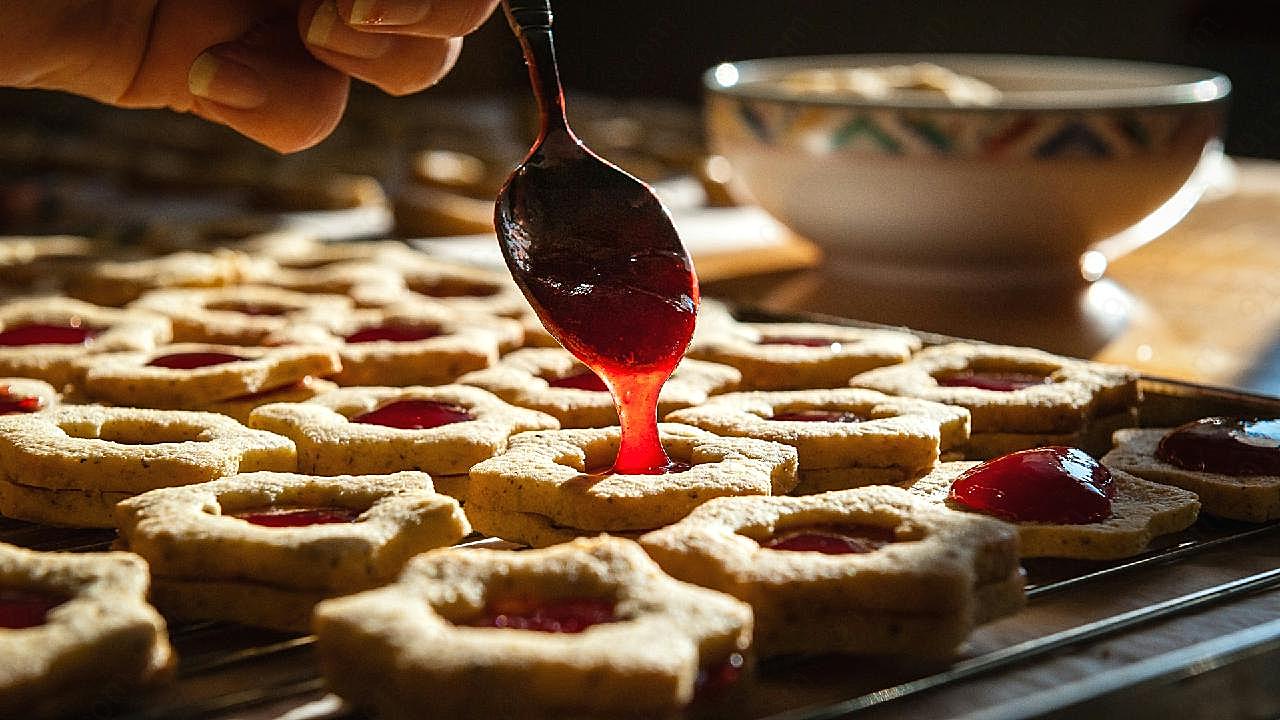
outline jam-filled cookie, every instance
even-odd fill
[[[48,411],[58,406],[61,398],[58,392],[46,382],[25,378],[0,378],[0,415],[20,415]]]
[[[603,537],[532,551],[435,550],[412,560],[396,584],[319,604],[314,625],[322,671],[331,689],[346,700],[390,720],[427,716],[455,718],[667,717],[692,701],[703,677],[727,681],[741,670],[750,640],[752,618],[749,606],[727,595],[674,580],[663,573],[636,543]]]
[[[88,398],[118,405],[167,409],[209,409],[217,403],[246,402],[262,405],[273,400],[268,395],[278,391],[290,391],[307,378],[323,377],[335,374],[341,367],[336,352],[330,348],[311,346],[269,348],[198,344],[180,344],[161,347],[148,352],[129,352],[98,355],[84,360],[83,392]],[[297,397],[297,392],[290,392],[290,397]]]
[[[1048,445],[1072,445],[1101,453],[1110,447],[1110,435],[1116,428],[1134,424],[1139,394],[1137,373],[1126,368],[1067,358],[1028,348],[962,343],[956,343],[924,349],[906,364],[872,370],[852,378],[851,385],[964,407],[972,414],[971,437],[965,453],[970,458],[987,459],[1018,450]]]
[[[0,543],[0,717],[20,718],[89,717],[98,701],[123,692],[134,693],[168,679],[174,660],[163,619],[146,601],[149,578],[146,563],[135,555],[120,552],[83,554],[36,552]]]
[[[156,604],[170,616],[188,619],[220,619],[290,631],[307,631],[315,602],[322,598],[346,594],[391,582],[410,558],[427,550],[452,545],[471,531],[456,500],[435,492],[429,476],[412,471],[388,475],[319,477],[286,473],[258,472],[236,475],[201,484],[150,491],[119,504],[115,510],[122,546],[141,555],[151,564]]]
[[[794,494],[809,494],[873,484],[894,484],[916,477],[933,467],[941,455],[951,453],[968,442],[970,414],[963,408],[909,398],[893,397],[869,390],[851,388],[840,389],[733,393],[714,397],[702,405],[667,414],[666,421],[696,426],[723,436],[751,437],[790,445],[798,449],[799,481]]]
[[[921,344],[917,337],[903,332],[810,323],[721,323],[710,326],[696,337],[689,350],[688,356],[737,367],[742,373],[744,389],[776,390],[844,387],[852,375],[874,368],[904,362]]]
[[[169,317],[173,325],[175,341],[238,345],[275,345],[275,339],[295,325],[306,324],[326,325],[339,320],[352,308],[350,298],[334,294],[311,294],[258,285],[214,288],[176,288],[155,290],[147,293],[130,306],[152,311]]]
[[[55,291],[61,288],[67,274],[78,265],[90,262],[103,249],[100,243],[85,237],[66,235],[50,235],[46,236],[0,236],[0,287],[29,291]]]
[[[171,340],[170,321],[153,313],[102,307],[67,298],[49,297],[17,300],[0,304],[0,374],[41,379],[59,388],[79,379],[77,361],[89,354],[114,351],[146,351]]]
[[[513,437],[506,452],[471,468],[468,507],[503,512],[471,517],[477,530],[520,543],[541,544],[552,535],[528,536],[519,533],[521,527],[571,528],[578,534],[648,530],[675,522],[703,502],[719,496],[781,494],[790,491],[796,482],[796,450],[784,445],[747,438],[723,438],[687,425],[659,424],[660,441],[674,465],[661,475],[631,475],[611,472],[610,466],[618,451],[619,431],[617,427],[527,433]],[[520,513],[519,525],[500,522],[509,513]],[[485,520],[499,521],[489,526]]]
[[[251,415],[249,425],[289,437],[297,444],[300,472],[322,475],[394,473],[403,470],[421,470],[431,474],[440,488],[449,493],[465,493],[466,475],[471,466],[504,450],[511,435],[522,431],[557,427],[554,418],[535,411],[515,407],[478,388],[456,385],[433,386],[341,388],[303,403],[283,403],[258,407]]]
[[[256,258],[240,252],[222,249],[211,252],[180,252],[149,259],[129,261],[104,261],[90,266],[68,282],[67,293],[74,297],[103,306],[121,306],[136,300],[149,290],[160,288],[203,288],[255,283],[268,280],[278,268],[274,262],[265,258]]]
[[[1204,513],[1218,517],[1255,522],[1280,519],[1280,419],[1203,418],[1176,428],[1121,430],[1115,433],[1115,448],[1102,458],[1105,465],[1151,481],[1192,491],[1198,496]]]
[[[203,482],[243,471],[264,470],[293,471],[297,459],[292,441],[272,433],[247,428],[230,418],[215,413],[87,406],[63,406],[46,413],[0,417],[0,515],[51,524],[97,527],[113,527],[112,506],[126,496],[158,488]]]
[[[722,498],[705,503],[677,524],[643,535],[639,541],[664,570],[677,578],[732,594],[752,605],[756,618],[755,646],[761,655],[829,652],[939,656],[954,652],[976,624],[1017,610],[1024,602],[1023,577],[1018,564],[1017,533],[1010,525],[993,519],[949,511],[893,486],[875,486],[793,498],[759,497]]]
[[[985,462],[947,462],[911,485],[910,491],[953,509],[988,514],[1016,524],[1021,538],[1021,556],[1108,560],[1133,556],[1144,551],[1155,537],[1181,531],[1195,522],[1200,505],[1194,493],[1150,482],[1099,463],[1078,448],[1048,447],[1020,451]]]
[[[350,296],[362,307],[379,307],[390,305],[422,303],[443,305],[457,311],[495,315],[513,318],[521,317],[527,310],[527,303],[520,291],[507,275],[469,266],[450,263],[424,256],[396,268],[403,279],[404,289],[391,289],[382,283],[352,287]]]
[[[527,348],[507,354],[492,368],[469,373],[458,380],[462,384],[473,385],[492,392],[512,404],[541,411],[556,417],[562,428],[600,427],[619,424],[612,394],[599,377],[565,350],[557,348]],[[658,403],[658,416],[703,402],[711,395],[735,389],[742,375],[730,366],[688,359],[680,363],[662,388]]]

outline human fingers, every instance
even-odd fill
[[[351,27],[370,33],[387,33],[425,37],[460,37],[473,31],[491,15],[499,0],[337,0],[338,13]]]

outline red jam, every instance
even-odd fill
[[[99,334],[99,330],[85,326],[77,319],[62,325],[44,324],[27,324],[12,326],[0,331],[0,346],[13,347],[37,345],[71,345],[84,344]]]
[[[830,338],[810,337],[772,336],[763,336],[757,342],[757,344],[764,345],[785,345],[818,348],[824,348],[839,349],[841,342]]]
[[[761,547],[772,550],[814,552],[831,555],[869,553],[896,541],[896,536],[892,528],[855,524],[827,524],[788,528],[761,543]]]
[[[66,601],[64,598],[29,591],[0,589],[0,629],[22,629],[40,626],[46,622],[48,613]]]
[[[1056,446],[1015,452],[983,463],[968,470],[954,481],[948,499],[964,507],[1013,521],[1067,524],[1084,524],[1102,521],[1111,516],[1111,504],[1116,496],[1116,485],[1109,470],[1080,449]]]
[[[849,423],[860,422],[870,419],[852,412],[833,410],[808,409],[773,414],[769,419],[776,421],[826,422]]]
[[[575,374],[563,377],[546,379],[549,387],[575,389],[591,391],[608,392],[608,388],[598,375],[588,369]]]
[[[934,376],[937,384],[944,387],[967,387],[993,391],[1009,392],[1051,383],[1051,379],[1044,375],[1015,372],[984,372],[968,370]]]
[[[44,400],[38,396],[28,396],[14,395],[8,387],[0,386],[0,415],[5,415],[29,413],[39,411],[44,405]]]
[[[468,409],[452,404],[428,400],[403,400],[390,403],[374,410],[351,418],[351,422],[379,425],[402,429],[427,429],[474,419]]]
[[[1187,470],[1209,472],[1233,476],[1256,475],[1280,475],[1280,419],[1236,419],[1220,417],[1211,417],[1185,424],[1171,431],[1162,438],[1155,453],[1157,459]]]
[[[615,622],[619,620],[615,613],[615,603],[610,600],[591,598],[569,598],[539,601],[523,598],[504,598],[491,601],[482,614],[466,624],[475,627],[488,627],[558,633],[579,633],[594,625]]]
[[[233,354],[217,352],[190,352],[163,355],[152,359],[147,365],[153,367],[188,370],[219,365],[244,360],[245,358]]]
[[[232,516],[256,525],[275,528],[300,527],[322,524],[353,523],[363,511],[335,506],[321,507],[300,507],[274,506],[232,513]]]
[[[430,326],[419,326],[390,324],[363,328],[345,337],[347,343],[355,344],[381,341],[400,342],[408,342],[424,340],[439,336],[441,334],[439,328]]]
[[[297,309],[273,304],[260,304],[248,302],[228,302],[206,306],[211,310],[218,310],[234,312],[249,316],[264,316],[271,317],[282,316]]]

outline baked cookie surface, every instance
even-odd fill
[[[351,299],[341,295],[296,292],[275,287],[258,285],[238,285],[218,288],[170,288],[150,291],[129,306],[165,315],[173,322],[174,341],[251,346],[275,344],[275,340],[293,326],[301,324],[328,324],[339,320],[352,309]]]

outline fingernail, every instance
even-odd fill
[[[353,0],[351,11],[347,23],[354,25],[398,26],[415,24],[425,19],[430,8],[430,3],[425,0]]]
[[[189,91],[195,96],[237,109],[250,110],[261,106],[267,101],[267,92],[263,80],[255,70],[235,61],[215,56],[212,51],[206,51],[195,59],[189,71],[188,80]]]
[[[382,57],[389,51],[394,41],[392,37],[363,32],[353,29],[342,22],[334,0],[326,0],[317,9],[307,30],[306,39],[308,44],[348,56],[370,60]]]

